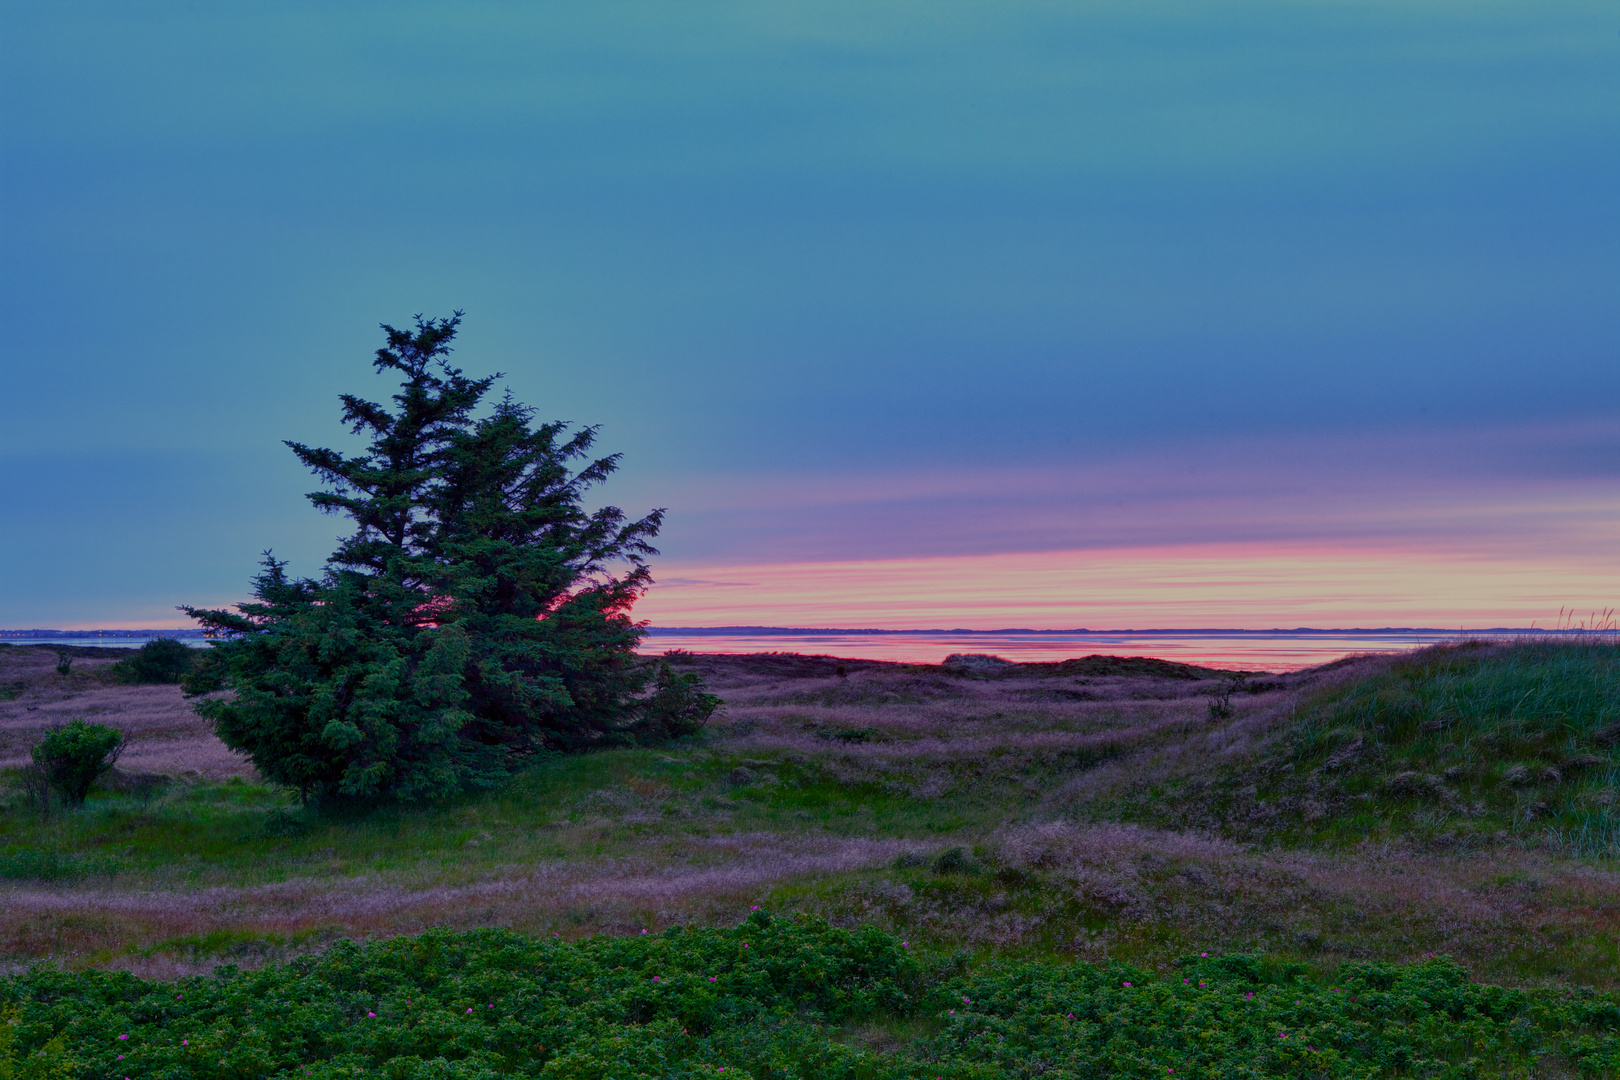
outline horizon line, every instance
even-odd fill
[[[682,634],[695,635],[749,634],[762,635],[855,634],[964,634],[1089,635],[1100,636],[1134,634],[1263,634],[1290,633],[1393,633],[1455,634],[1460,635],[1494,633],[1610,633],[1614,631],[1579,628],[1562,630],[1540,627],[1494,627],[1473,629],[1428,627],[1334,627],[1212,628],[1043,629],[1023,628],[977,629],[959,628],[910,628],[906,629],[864,628],[742,626],[699,627],[643,627],[647,634],[654,636]]]
[[[795,627],[750,625],[695,627],[647,625],[641,628],[649,636],[687,635],[710,636],[737,634],[788,636],[809,635],[915,635],[938,634],[980,635],[1075,635],[1104,636],[1156,634],[1200,635],[1205,634],[1408,633],[1469,635],[1474,634],[1612,634],[1620,631],[1581,627],[1564,628],[1503,626],[1479,628],[1410,627],[1394,626],[1372,627],[1297,627],[1247,628],[1225,627],[1160,627],[1105,629],[1077,628],[1047,629],[1012,627],[990,629],[942,628]],[[48,628],[0,629],[0,637],[22,638],[52,636],[68,637],[95,636],[132,637],[146,635],[201,635],[206,632],[196,627],[159,627],[139,629],[54,629]]]

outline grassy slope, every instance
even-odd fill
[[[1606,730],[1620,709],[1620,649],[1562,644],[1431,650],[1397,662],[1368,661],[1320,675],[1269,681],[1235,697],[1236,718],[1212,724],[1206,704],[1219,683],[1202,672],[1019,668],[1004,678],[957,678],[934,668],[858,663],[771,658],[751,662],[702,660],[730,710],[704,743],[658,751],[618,751],[542,763],[495,792],[441,807],[343,820],[311,819],[280,794],[250,783],[180,785],[153,799],[102,792],[83,813],[44,822],[13,809],[0,820],[0,874],[12,878],[0,945],[16,962],[37,955],[176,971],[218,957],[270,957],[349,933],[377,935],[436,926],[504,925],[533,932],[624,932],[685,921],[726,922],[754,902],[887,926],[933,948],[1163,964],[1190,951],[1260,949],[1328,972],[1345,960],[1407,960],[1435,951],[1455,953],[1491,979],[1616,985],[1620,889],[1606,862],[1614,757]]]
[[[1541,642],[1504,645],[1478,642],[1428,649],[1308,693],[1289,705],[1285,723],[1269,740],[1216,766],[1171,771],[1134,786],[1119,803],[1097,807],[1133,820],[1190,823],[1243,839],[1330,848],[1392,839],[1433,849],[1474,849],[1529,844],[1580,858],[1620,854],[1616,798],[1620,780],[1620,649],[1609,643]]]
[[[601,1031],[570,1036],[586,1054],[666,1054],[647,1068],[709,1076],[727,1054],[761,1063],[809,1053],[815,1075],[999,1075],[1032,1061],[1124,1075],[1222,1075],[1263,1062],[1265,1075],[1425,1075],[1479,1058],[1478,1075],[1605,1075],[1614,1053],[1615,1003],[1558,988],[1619,986],[1620,878],[1611,872],[1620,650],[1611,645],[1538,644],[1451,647],[1248,684],[1232,697],[1236,716],[1211,720],[1210,697],[1224,686],[1211,672],[1097,659],[968,675],[919,666],[847,663],[788,657],[701,659],[730,709],[704,741],[657,751],[618,751],[542,762],[494,792],[431,808],[323,820],[253,782],[186,782],[162,791],[100,792],[83,812],[42,820],[13,805],[0,820],[0,947],[16,962],[48,954],[69,968],[112,965],[180,975],[226,958],[262,963],[271,981],[306,977],[274,962],[344,936],[493,925],[568,939],[690,922],[729,925],[751,904],[891,929],[921,961],[914,1005],[821,1017],[813,1004],[784,1005],[795,1016],[673,1039],[686,1014],[635,1003],[658,1044]],[[374,1039],[273,1064],[252,1009],[234,1034],[215,1024],[221,1076],[353,1065],[411,1042],[415,1019]],[[399,1059],[394,1075],[493,1074],[545,1060],[525,1042],[522,1061],[476,1032],[455,1067]],[[1245,950],[1272,956],[1251,1000],[1224,968],[1203,991],[1185,958]],[[134,1002],[132,987],[55,984],[17,991],[82,1026],[89,1014],[74,993]],[[1457,970],[1421,960],[1434,951],[1459,955],[1479,978],[1552,989],[1522,998],[1459,988]],[[1088,1002],[1104,1026],[1070,1030],[1044,1005],[1053,993]],[[312,1000],[298,1046],[348,1038]],[[42,1045],[54,1012],[14,1014],[24,1046]],[[1309,1054],[1279,1053],[1281,1034],[1313,1024]],[[211,1076],[213,1053],[161,1063]],[[978,1003],[956,1015],[935,1007],[946,989]],[[1369,1011],[1367,977],[1401,989]],[[642,1003],[613,967],[592,976]],[[1358,1003],[1329,996],[1340,979],[1358,980]],[[1419,961],[1405,970],[1360,967],[1368,961]],[[1152,996],[1119,996],[1122,978]]]

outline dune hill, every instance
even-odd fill
[[[0,946],[15,964],[46,953],[161,972],[312,949],[343,934],[384,935],[436,926],[500,926],[540,933],[628,932],[669,923],[720,921],[760,903],[889,927],[940,945],[1158,963],[1189,948],[1260,949],[1318,965],[1453,952],[1498,978],[1615,982],[1620,881],[1609,865],[1619,670],[1613,645],[1471,643],[1275,676],[1219,672],[1132,658],[1084,658],[1060,664],[916,665],[788,655],[671,655],[678,668],[702,670],[727,705],[700,740],[659,750],[619,750],[547,760],[489,795],[344,819],[315,817],[264,785],[195,721],[173,688],[109,686],[88,655],[61,681],[49,650],[0,649],[23,688],[4,704],[10,762],[44,721],[77,715],[130,726],[132,760],[167,786],[101,790],[82,813],[40,821],[13,799],[0,835]]]

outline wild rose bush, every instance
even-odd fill
[[[42,966],[0,981],[0,1075],[163,1080],[382,1076],[402,1080],[529,1076],[576,1080],[719,1077],[728,1080],[811,1078],[1170,1077],[1461,1077],[1522,1075],[1551,1055],[1581,1075],[1613,1075],[1620,1064],[1620,1012],[1612,999],[1587,991],[1517,990],[1469,983],[1460,967],[1439,958],[1408,966],[1349,965],[1330,986],[1312,982],[1303,968],[1244,957],[1189,958],[1167,977],[1118,966],[1011,961],[969,971],[961,960],[924,962],[901,940],[874,929],[845,930],[809,916],[784,918],[756,912],[732,929],[683,929],[566,943],[489,930],[458,934],[441,931],[366,945],[341,943],[322,955],[250,972],[224,967],[211,976],[165,982],[100,971],[69,972]],[[852,1032],[890,1030],[884,1050],[862,1045]]]

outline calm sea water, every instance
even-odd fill
[[[1400,652],[1467,636],[1514,637],[1534,631],[1501,629],[1473,632],[1418,630],[1204,631],[1045,633],[937,631],[891,633],[849,632],[752,632],[696,633],[654,628],[644,641],[640,652],[654,656],[673,649],[723,653],[786,652],[934,664],[953,653],[984,653],[1020,661],[1054,661],[1093,654],[1145,656],[1226,669],[1289,671],[1324,663],[1352,654]],[[153,638],[80,637],[55,639],[10,639],[14,644],[81,645],[136,649]],[[204,638],[179,639],[188,646],[202,648],[212,644]]]
[[[14,645],[62,645],[136,649],[150,641],[158,639],[151,637],[74,637],[68,638],[33,639],[8,638],[0,639]],[[211,647],[212,641],[200,638],[181,638],[181,643],[194,648]]]
[[[766,633],[698,634],[654,630],[643,642],[643,653],[658,654],[670,649],[727,653],[788,652],[936,664],[952,653],[984,653],[1019,661],[1053,661],[1094,654],[1152,657],[1219,668],[1281,672],[1317,665],[1353,654],[1399,652],[1465,636],[1512,636],[1519,631],[1496,630],[1464,635],[1456,631],[1422,630],[1102,632],[1083,633],[917,632],[895,633]]]

